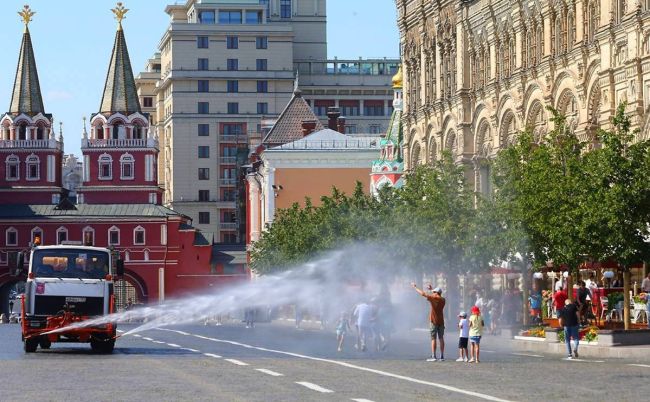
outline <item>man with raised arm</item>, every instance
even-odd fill
[[[426,360],[434,362],[438,361],[436,353],[438,339],[440,342],[440,361],[444,361],[444,350],[445,346],[444,339],[444,316],[443,312],[445,305],[445,299],[441,296],[442,290],[437,287],[434,289],[432,294],[428,294],[424,291],[418,288],[416,284],[413,281],[412,286],[419,294],[427,299],[431,305],[431,309],[429,318],[430,322],[431,347],[432,355]]]

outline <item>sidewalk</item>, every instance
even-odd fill
[[[579,352],[581,356],[597,358],[620,358],[646,360],[650,362],[650,345],[624,346],[600,346],[596,344],[589,344],[581,342],[579,346]],[[519,351],[545,353],[563,355],[567,354],[565,343],[555,342],[513,339],[512,342],[514,348]]]

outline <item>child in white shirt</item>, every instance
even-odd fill
[[[467,313],[463,311],[459,315],[460,320],[458,324],[458,327],[460,331],[459,336],[459,358],[455,361],[460,362],[468,362],[468,349],[469,327],[469,323],[467,319]]]

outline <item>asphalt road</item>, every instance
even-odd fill
[[[428,333],[415,331],[396,339],[386,352],[357,352],[349,338],[344,352],[337,353],[333,331],[298,330],[287,324],[259,324],[252,330],[236,322],[221,326],[188,325],[148,331],[119,338],[113,355],[94,355],[86,344],[54,344],[50,350],[24,355],[18,325],[0,325],[0,361],[4,386],[0,389],[0,401],[167,401],[190,400],[231,401],[437,401],[514,400],[631,401],[647,397],[650,377],[650,361],[580,359],[568,361],[556,356],[511,352],[508,341],[495,337],[485,337],[482,343],[483,351],[480,365],[455,362],[457,355],[457,333],[447,333],[448,350],[445,362],[425,362],[428,352]],[[125,331],[135,327],[122,325],[120,329]]]

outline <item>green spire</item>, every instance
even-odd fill
[[[10,107],[9,113],[16,114],[24,113],[32,116],[40,113],[44,113],[44,108],[35,60],[30,33],[26,23],[23,35],[19,57]]]

